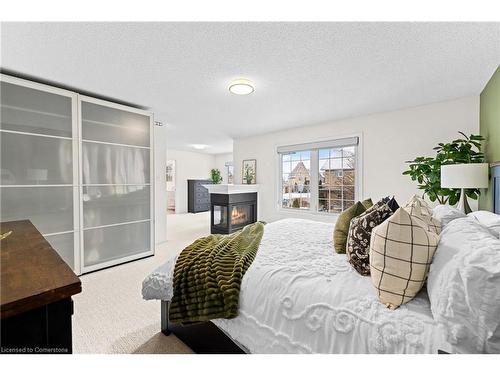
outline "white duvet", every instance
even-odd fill
[[[369,277],[360,276],[348,263],[345,255],[335,254],[332,243],[333,225],[298,219],[286,219],[266,225],[263,237],[255,259],[243,278],[241,287],[239,317],[230,320],[218,319],[213,322],[252,353],[437,353],[438,349],[449,350],[440,326],[433,320],[426,291],[422,291],[414,300],[394,311],[388,309],[378,301]],[[143,283],[143,298],[148,299],[170,300],[172,296],[172,277],[176,259],[174,258],[147,277]]]

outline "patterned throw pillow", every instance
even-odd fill
[[[388,203],[390,200],[390,198],[389,197],[385,197],[378,201],[369,208],[365,211],[367,211],[366,213],[373,211],[379,208],[383,205]]]
[[[373,228],[379,225],[391,216],[393,212],[387,203],[381,204],[378,203],[361,215],[352,219],[349,229],[346,249],[348,262],[362,275],[370,275],[369,256],[369,250],[371,234]]]
[[[441,230],[441,226],[440,221],[433,217],[433,211],[431,207],[421,198],[415,195],[407,201],[403,207],[410,215],[418,217],[426,223],[427,229],[435,233],[439,234]]]
[[[390,309],[394,309],[414,298],[425,282],[433,256],[439,240],[438,234],[428,230],[426,224],[416,216],[412,215],[401,207],[387,220],[375,228],[372,232],[370,248],[370,268],[372,282],[377,291],[379,299]]]
[[[395,212],[400,207],[397,202],[395,198],[393,196],[387,203],[387,204],[392,211]]]
[[[336,222],[334,232],[334,248],[337,253],[342,254],[346,252],[346,248],[347,236],[351,219],[361,214],[373,205],[370,197],[362,202],[357,202],[352,206],[342,212],[339,216]]]

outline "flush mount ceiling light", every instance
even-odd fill
[[[247,95],[253,93],[255,90],[254,83],[247,79],[238,79],[231,82],[228,88],[231,93],[238,95]]]
[[[198,150],[201,150],[206,148],[208,146],[204,144],[193,144],[192,147]]]

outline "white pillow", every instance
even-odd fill
[[[487,211],[475,211],[477,212],[472,212],[467,215],[474,218],[478,221],[478,222],[489,229],[496,237],[500,237],[500,215]]]
[[[454,351],[461,353],[500,353],[500,240],[494,237],[485,227],[481,225],[471,216],[452,220],[443,230],[428,276],[427,289],[434,319],[444,327]]]
[[[432,216],[433,212],[432,209],[426,201],[416,195],[414,195],[402,206],[410,215],[415,216],[424,221],[426,225],[428,230],[433,232],[439,234],[441,230],[441,223]]]
[[[426,215],[431,216],[432,214],[432,209],[428,203],[422,198],[419,196],[415,194],[408,201],[404,203],[402,207],[413,207],[416,211],[417,209],[417,214],[422,215]],[[408,213],[413,214],[411,211]]]
[[[466,217],[466,214],[452,206],[448,205],[438,205],[433,208],[433,212],[432,216],[440,222],[443,229],[449,222],[462,217]]]

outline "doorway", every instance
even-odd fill
[[[167,198],[167,214],[175,214],[175,190],[176,192],[175,174],[176,164],[175,160],[167,160],[166,167],[166,176]]]

